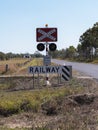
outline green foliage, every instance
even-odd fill
[[[74,58],[75,56],[76,50],[74,46],[70,46],[70,47],[66,49],[66,57],[69,58]]]
[[[53,52],[49,52],[49,53],[52,57],[53,58],[61,58],[59,59],[71,58],[75,57],[76,51],[75,47],[73,46],[68,46],[70,47],[65,49],[59,50],[57,50]]]
[[[15,54],[11,52],[7,53],[0,52],[0,60],[8,60],[14,58],[23,58],[25,54],[17,54],[19,53]],[[34,56],[30,54],[32,57]]]
[[[6,59],[6,55],[2,52],[0,52],[0,60],[5,60]]]
[[[86,31],[81,35],[79,40],[81,44],[81,48],[79,44],[78,46],[78,51],[80,54],[81,55],[86,57],[87,58],[92,58],[91,55],[92,47],[96,49],[97,47],[98,49],[98,22],[95,24],[94,24],[92,28],[91,28]],[[96,54],[95,55],[96,57]]]

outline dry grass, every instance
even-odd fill
[[[3,75],[7,74],[11,75],[9,74],[13,75],[11,74],[16,75],[14,74],[21,75],[27,73],[27,69],[28,67],[34,65],[32,66],[37,65],[41,65],[42,64],[42,60],[40,59],[34,58],[34,59],[20,58],[16,59],[18,58],[13,58],[13,59],[2,61],[0,61],[0,74],[5,74]],[[8,66],[8,70],[6,73],[6,63]]]

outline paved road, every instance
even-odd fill
[[[73,69],[84,73],[85,74],[92,77],[96,79],[98,79],[98,65],[91,64],[83,63],[72,62],[68,62],[63,60],[60,60],[52,59],[52,63],[53,62],[60,65],[71,65]]]

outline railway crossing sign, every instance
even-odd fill
[[[29,73],[34,74],[36,74],[39,73],[37,74],[42,73],[44,74],[49,73],[61,73],[61,67],[59,66],[32,66],[30,67],[29,68]]]
[[[57,28],[37,28],[36,31],[36,41],[39,42],[56,42],[57,40]]]
[[[29,73],[34,74],[41,74],[39,73],[43,74],[50,73],[55,73],[60,74],[63,80],[68,81],[72,78],[72,66],[30,66],[29,69]]]

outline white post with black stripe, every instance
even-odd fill
[[[68,81],[72,78],[72,66],[62,66],[62,72],[61,76],[63,80]]]

